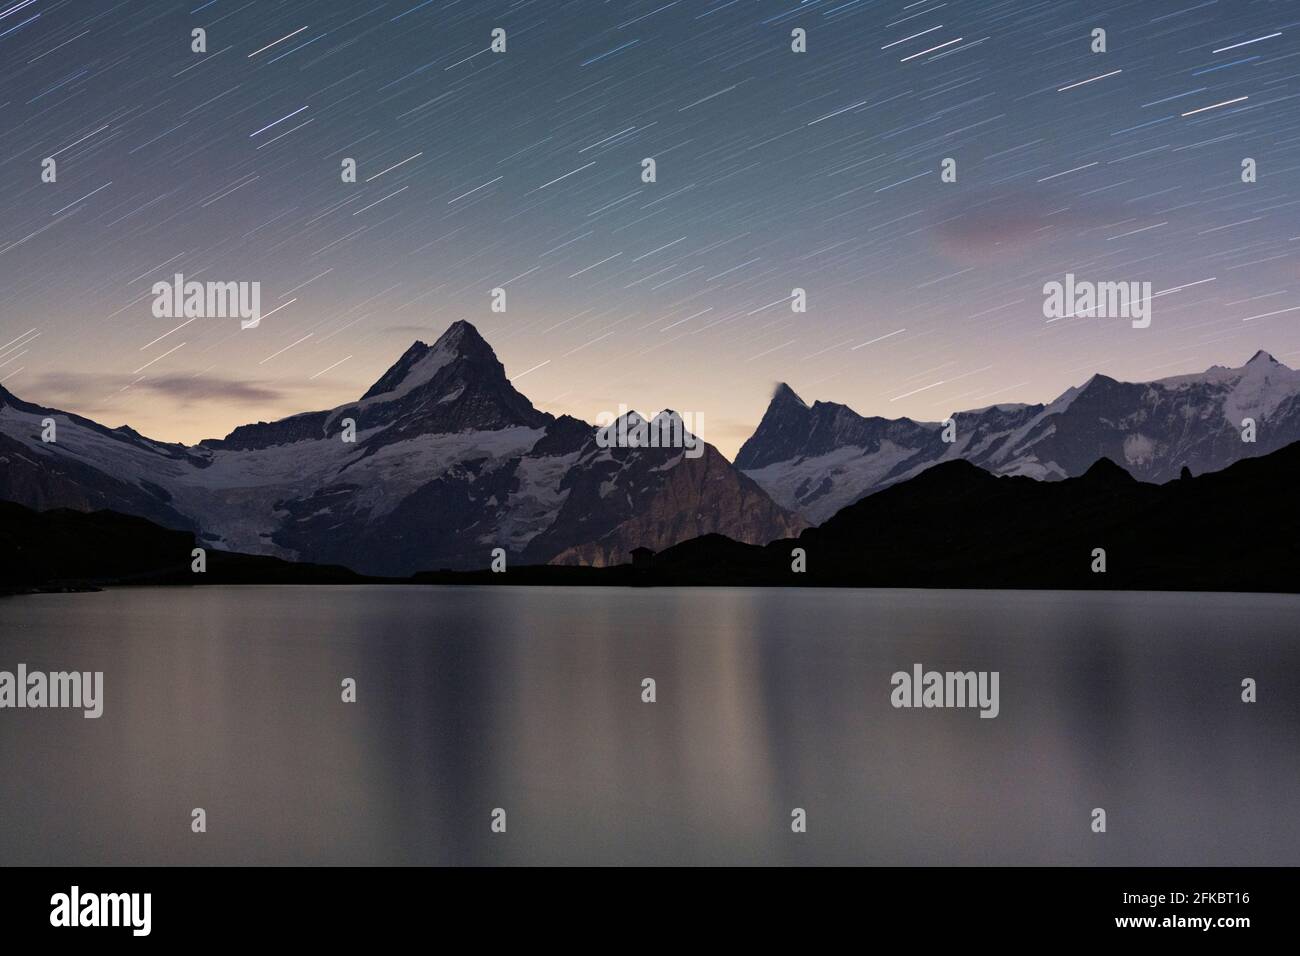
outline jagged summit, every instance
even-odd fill
[[[248,449],[269,447],[333,436],[344,418],[353,419],[361,432],[383,429],[361,444],[375,451],[388,444],[411,439],[417,435],[457,433],[469,430],[492,431],[516,427],[543,428],[553,417],[534,408],[526,397],[513,388],[493,350],[472,325],[462,320],[453,323],[431,346],[421,341],[414,342],[359,400],[325,411],[303,413],[275,422],[241,426],[221,440],[206,440],[200,444],[209,449]]]
[[[1103,373],[1094,373],[1080,386],[1078,390],[1080,394],[1097,389],[1102,389],[1121,384],[1119,380],[1107,375]]]
[[[1238,367],[1212,366],[1204,371],[1144,382],[1124,381],[1098,372],[1045,404],[1002,404],[952,413],[952,432],[921,422],[863,417],[845,406],[815,400],[809,408],[779,388],[760,424],[738,454],[735,463],[783,505],[817,524],[858,499],[910,478],[941,462],[962,457],[996,474],[1051,480],[1086,476],[1092,481],[1121,481],[1120,471],[1142,482],[1162,483],[1176,478],[1185,465],[1195,474],[1221,470],[1240,458],[1261,455],[1300,439],[1300,374],[1262,349]],[[1241,440],[1248,419],[1258,431],[1256,441]]]
[[[796,457],[821,455],[846,446],[880,448],[880,441],[888,441],[903,434],[909,436],[930,430],[931,426],[904,418],[894,419],[861,416],[846,405],[832,402],[816,401],[810,406],[783,382],[777,388],[757,429],[739,450],[734,463],[743,470],[753,470]]]
[[[553,417],[534,408],[530,401],[512,386],[496,354],[471,323],[458,319],[430,346],[417,340],[354,406],[361,422],[393,425],[385,442],[425,432],[460,432],[468,429],[485,431],[520,426],[543,428]]]
[[[430,346],[417,339],[398,360],[362,397],[362,402],[381,396],[398,397],[429,381],[444,367],[459,359],[477,366],[480,372],[504,378],[504,371],[491,347],[472,324],[464,320],[458,320],[450,325],[446,331]]]
[[[664,409],[652,420],[681,426],[682,441],[605,453],[591,424],[538,411],[512,384],[490,346],[471,323],[458,320],[432,342],[414,341],[360,400],[271,422],[246,425],[196,448],[148,441],[126,425],[112,430],[80,417],[25,403],[0,386],[0,496],[35,507],[111,508],[180,529],[199,530],[217,547],[351,566],[385,575],[429,567],[482,567],[496,543],[524,562],[617,563],[636,545],[662,550],[688,537],[716,532],[753,544],[770,541],[822,522],[863,498],[932,470],[916,487],[936,489],[936,498],[999,481],[1000,493],[1028,486],[1029,479],[1076,479],[1070,487],[1101,496],[1163,483],[1187,470],[1199,475],[1300,441],[1300,376],[1261,350],[1244,366],[1153,382],[1127,384],[1098,374],[1048,405],[999,405],[952,415],[954,428],[903,418],[865,417],[836,402],[805,403],[787,384],[777,384],[760,426],[731,465],[700,437],[701,455],[677,454],[695,417]],[[42,418],[59,416],[59,442],[41,441]],[[1243,440],[1247,418],[1256,441]],[[624,424],[644,419],[632,411]]]
[[[771,401],[772,404],[783,403],[793,403],[804,408],[808,408],[807,403],[787,384],[781,381],[774,391]]]
[[[486,356],[496,357],[491,347],[472,323],[462,319],[453,322],[435,342],[433,346],[433,350],[446,349],[454,350],[460,354],[470,356]]]
[[[607,425],[598,426],[598,431],[611,435],[626,434],[644,425],[647,430],[647,436],[654,432],[669,432],[678,437],[685,436],[695,437],[689,431],[685,418],[675,410],[666,408],[651,417],[647,417],[634,409],[630,409],[622,415],[614,419]]]

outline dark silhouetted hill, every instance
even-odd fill
[[[206,573],[192,572],[193,533],[163,528],[147,520],[110,511],[83,512],[67,508],[38,512],[10,502],[0,502],[0,593],[31,590],[74,589],[120,584],[281,584],[358,583],[369,580],[343,567],[294,563],[271,557],[247,555],[211,549],[206,550]]]
[[[997,477],[961,459],[945,463],[848,506],[819,527],[764,547],[747,547],[715,536],[687,541],[656,556],[653,575],[663,583],[769,584],[892,587],[1059,588],[1300,591],[1300,446],[1299,442],[1263,457],[1242,460],[1219,472],[1184,477],[1161,485],[1139,482],[1108,459],[1100,459],[1080,477],[1047,483],[1024,477]],[[807,573],[791,572],[792,549],[805,551]],[[1104,549],[1106,571],[1093,573],[1094,549]]]

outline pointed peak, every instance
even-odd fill
[[[771,401],[772,405],[791,403],[797,404],[799,407],[808,408],[807,403],[787,384],[783,382],[778,384],[774,391]]]
[[[1247,363],[1247,366],[1268,365],[1280,365],[1280,363],[1269,353],[1261,349],[1257,351]]]
[[[433,349],[454,348],[463,351],[467,348],[483,346],[490,348],[476,328],[469,322],[465,320],[457,320],[450,325],[434,344]]]
[[[465,320],[457,320],[449,325],[428,350],[432,354],[466,358],[478,361],[498,361],[494,351],[472,323]]]
[[[1080,391],[1096,386],[1101,386],[1118,384],[1118,380],[1106,375],[1102,373],[1095,373],[1080,387]]]
[[[362,397],[362,401],[380,396],[398,397],[427,382],[442,368],[459,359],[465,359],[473,363],[492,363],[494,367],[498,364],[493,350],[469,321],[457,320],[430,346],[419,340],[415,341],[370,389]]]

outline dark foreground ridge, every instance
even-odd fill
[[[206,573],[192,572],[195,537],[192,533],[164,528],[148,520],[111,511],[83,512],[66,508],[40,512],[9,502],[0,502],[0,594],[58,590],[89,590],[109,585],[280,584],[347,584],[370,580],[343,567],[296,563],[269,557],[206,549]]]
[[[1177,479],[1161,485],[1139,482],[1108,459],[1100,459],[1081,477],[1046,483],[1023,477],[996,477],[961,459],[945,463],[843,509],[823,525],[764,547],[745,545],[715,534],[691,540],[654,555],[641,570],[626,567],[564,577],[560,568],[510,570],[509,574],[420,575],[419,580],[442,583],[511,579],[511,583],[594,583],[618,571],[620,584],[671,585],[1251,591],[1300,592],[1300,442],[1266,456],[1240,461],[1219,472]],[[1105,550],[1105,573],[1093,572],[1095,548]],[[805,552],[806,572],[794,573],[795,548]]]
[[[341,567],[304,564],[210,550],[206,575],[190,572],[193,535],[111,512],[33,511],[14,504],[0,504],[0,589],[18,590],[118,584],[353,583],[698,586],[776,586],[1253,591],[1300,592],[1300,442],[1266,456],[1243,460],[1221,471],[1159,484],[1140,483],[1108,459],[1100,459],[1081,477],[1054,482],[994,476],[961,459],[945,463],[843,509],[823,525],[765,546],[746,545],[716,534],[689,540],[656,554],[642,553],[637,564],[603,568],[546,565],[510,567],[504,572],[429,571],[405,579],[364,577]],[[1096,572],[1097,549],[1104,550],[1105,572]],[[806,571],[793,571],[801,550]]]

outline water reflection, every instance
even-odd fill
[[[1300,856],[1299,653],[1294,631],[1300,600],[1286,596],[1010,592],[373,588],[149,589],[0,600],[0,668],[104,670],[105,715],[88,721],[77,712],[0,710],[0,859],[9,863],[554,863],[1207,864],[1292,863]],[[917,662],[936,670],[999,670],[1002,714],[982,721],[975,710],[896,710],[889,705],[890,675]],[[1109,833],[1091,834],[1089,811],[1099,805],[1108,811]],[[1260,703],[1240,703],[1243,676],[1259,681]],[[208,833],[190,832],[193,807],[207,810]],[[794,807],[808,811],[808,833],[790,832]],[[344,677],[358,681],[358,703],[339,700]],[[507,833],[490,833],[490,813],[506,809]],[[645,676],[656,681],[657,703],[640,700]]]

